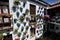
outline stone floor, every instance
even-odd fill
[[[57,34],[52,32],[53,33],[48,33],[44,34],[42,40],[60,40],[60,35]]]

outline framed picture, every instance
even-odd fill
[[[8,23],[9,22],[9,18],[4,18],[4,23]]]
[[[3,13],[8,13],[8,7],[7,6],[3,6]]]

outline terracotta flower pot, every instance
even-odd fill
[[[20,40],[20,37],[19,37],[14,40]]]

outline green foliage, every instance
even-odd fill
[[[34,17],[32,18],[36,17],[36,14],[31,14],[31,17]]]
[[[15,0],[14,3],[15,5],[22,4],[18,1],[20,0]]]
[[[0,36],[0,38],[3,38],[3,33],[1,33]]]
[[[24,16],[20,16],[20,20],[24,20]]]
[[[26,9],[25,14],[28,14],[29,11],[30,10]]]
[[[25,36],[23,36],[22,39],[23,40],[25,39]]]
[[[21,34],[19,31],[18,34],[19,38]]]
[[[2,16],[9,17],[13,16],[10,14],[2,14]]]

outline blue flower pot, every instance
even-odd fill
[[[16,16],[19,17],[19,13],[20,12],[16,13]]]
[[[24,11],[23,10],[23,8],[20,8],[20,12]]]
[[[24,23],[24,27],[26,24],[27,23]]]
[[[14,12],[16,11],[16,7],[11,8],[13,9],[13,13]]]
[[[17,19],[14,19],[14,23],[16,23]]]
[[[25,7],[26,3],[27,2],[23,3],[23,7]]]
[[[21,24],[17,23],[17,27],[20,27],[20,25]]]

